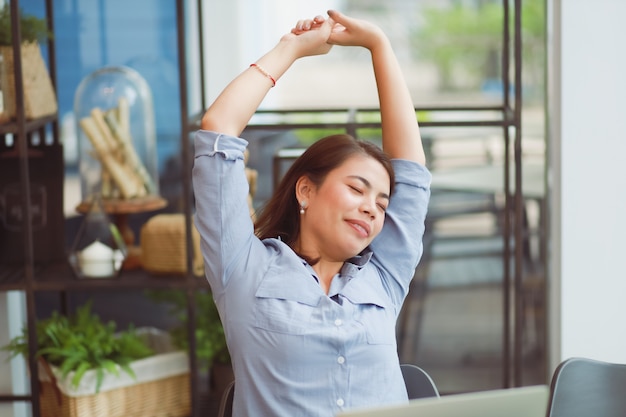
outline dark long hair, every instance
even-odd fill
[[[370,157],[381,163],[389,175],[390,179],[390,196],[393,192],[395,177],[390,158],[377,146],[370,142],[358,140],[349,135],[339,134],[323,138],[311,145],[291,166],[280,182],[273,194],[263,208],[255,224],[255,232],[260,239],[280,237],[287,244],[292,247],[300,232],[300,223],[299,204],[296,198],[295,191],[296,184],[299,178],[306,176],[318,187],[322,184],[329,172],[338,167],[352,156],[361,155]]]

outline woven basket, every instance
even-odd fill
[[[42,382],[41,387],[40,405],[42,417],[183,417],[191,415],[189,374],[185,374],[130,386],[87,396],[77,397],[70,397],[61,393],[58,399],[56,388],[51,382]]]
[[[24,111],[27,119],[33,119],[57,113],[57,100],[51,80],[38,43],[34,42],[24,42],[21,47],[21,51],[24,97]],[[0,46],[0,51],[3,61],[5,76],[1,77],[1,85],[3,96],[4,108],[2,114],[7,118],[14,118],[16,114],[16,100],[13,51],[12,46]]]
[[[187,254],[185,232],[185,218],[183,214],[158,214],[149,219],[141,228],[140,237],[142,267],[149,272],[157,274],[185,274],[187,269]],[[192,225],[193,257],[193,273],[199,276],[203,274],[203,261],[200,249],[200,237],[196,228]]]

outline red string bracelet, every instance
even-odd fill
[[[267,71],[257,64],[255,63],[253,63],[249,66],[256,68],[258,71],[271,80],[272,84],[273,84],[272,87],[275,87],[276,83],[276,82],[275,78],[270,75]]]

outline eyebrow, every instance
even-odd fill
[[[371,185],[370,181],[363,177],[356,175],[350,175],[349,178],[357,179],[358,180],[362,182],[368,189],[372,189],[372,185]],[[378,194],[378,198],[379,197],[389,200],[391,197],[387,194],[382,192]]]

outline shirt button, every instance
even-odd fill
[[[344,400],[342,398],[338,398],[336,402],[339,407],[343,407],[344,405]]]
[[[341,326],[342,324],[342,320],[340,319],[336,319],[334,323],[337,326]]]
[[[337,359],[337,361],[340,365],[341,364],[345,363],[345,358],[343,356],[339,356]]]

